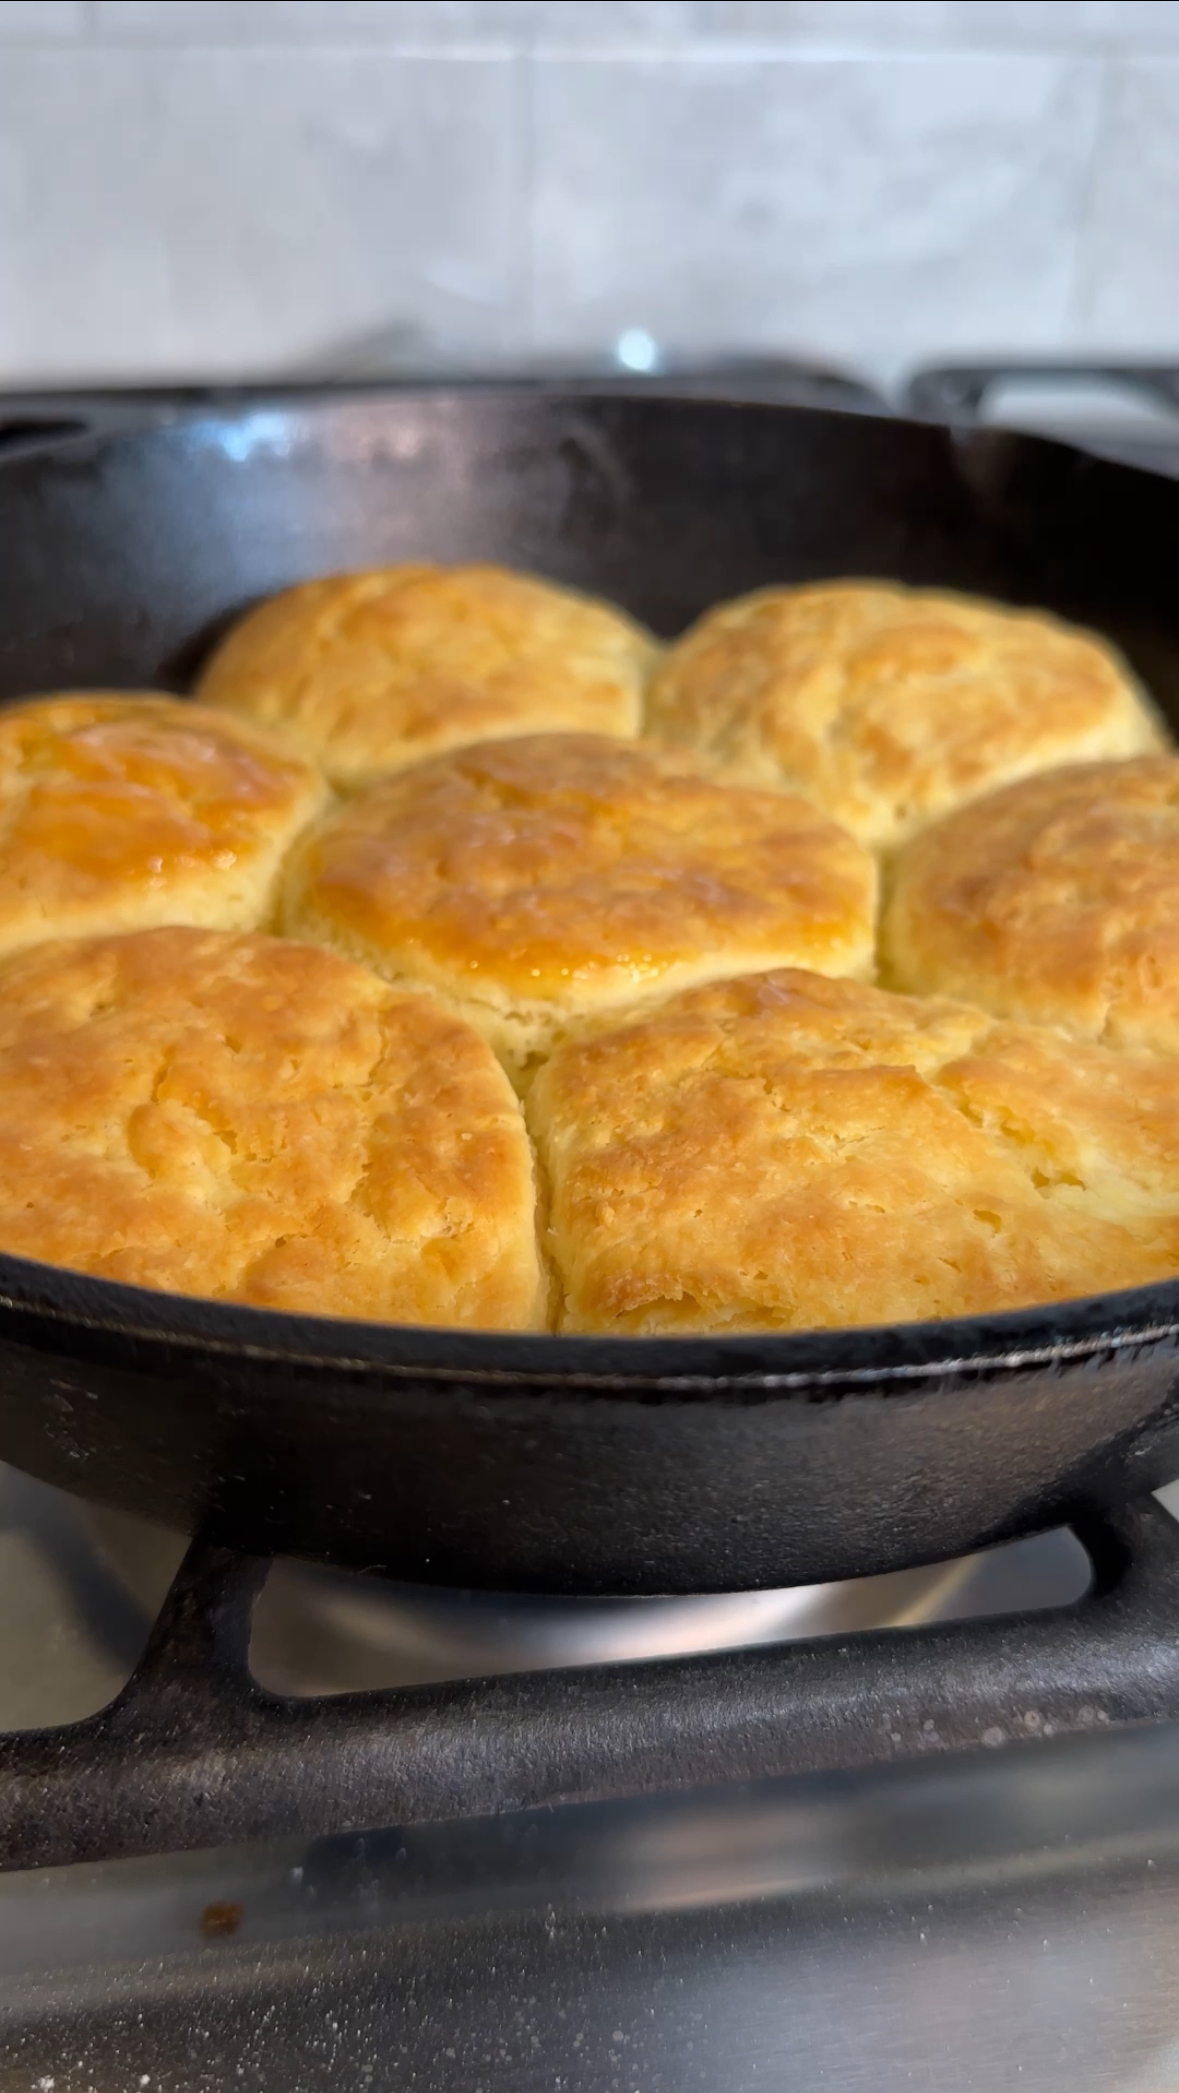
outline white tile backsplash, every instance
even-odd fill
[[[720,14],[704,0],[329,0],[162,0],[95,0],[95,27],[99,37],[177,43],[394,43],[415,46],[512,42],[524,48],[543,43],[637,47],[728,33]],[[735,16],[750,13],[734,9],[734,32],[741,36],[760,33],[752,18],[738,25]],[[778,12],[769,0],[767,18]]]
[[[0,65],[0,366],[14,377],[279,369],[407,315],[441,330],[498,342],[509,328],[515,297],[515,61],[491,57],[450,60],[331,52],[50,53],[14,51]]]
[[[697,39],[795,48],[900,49],[956,47],[1069,49],[1179,42],[1179,0],[94,0],[95,27],[100,36],[181,42],[440,42],[511,38],[524,43],[638,48]]]
[[[83,36],[88,26],[86,8],[82,0],[0,0],[0,46],[9,41],[53,43]]]
[[[1100,68],[1061,57],[947,56],[847,62],[660,58],[640,62],[545,59],[536,66],[533,171],[535,222],[534,324],[539,340],[556,345],[612,338],[636,325],[670,345],[734,340],[892,361],[919,354],[930,341],[960,350],[986,341],[1039,349],[1058,339],[1069,303],[1100,102]]]
[[[905,50],[956,48],[1062,51],[1121,49],[1138,45],[1179,45],[1179,0],[715,0],[696,9],[698,32],[729,38],[746,38],[767,44],[780,40],[794,47]]]
[[[273,44],[418,46],[505,42],[522,33],[528,10],[523,0],[326,0],[222,0],[94,0],[94,28],[99,39],[199,46]]]
[[[791,28],[772,0],[766,0],[763,25],[756,23],[762,8],[714,7],[705,0],[325,0],[201,0],[96,0],[95,23],[99,36],[172,42],[371,42],[440,43],[512,40],[524,48],[542,44],[638,47],[729,33],[725,17],[731,12],[733,33],[741,37]]]
[[[822,352],[882,372],[940,352],[1112,350],[1179,353],[1179,0],[0,0],[0,380],[278,370],[405,323],[455,342],[599,348],[632,325],[683,348],[742,343]]]
[[[1074,325],[1079,339],[1090,346],[1142,353],[1179,353],[1179,58],[1123,63],[1116,68],[1109,84],[1105,119],[1081,261]]]

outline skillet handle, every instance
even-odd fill
[[[940,422],[975,425],[981,421],[988,396],[1001,384],[1042,385],[1046,391],[1067,391],[1068,386],[1108,385],[1120,391],[1137,393],[1151,404],[1179,417],[1179,369],[1164,365],[1029,360],[1005,362],[935,365],[918,371],[907,382],[903,395],[904,410],[917,418]]]

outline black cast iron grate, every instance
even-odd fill
[[[0,1736],[0,1867],[12,1870],[298,1834],[309,1836],[477,1816],[579,1800],[617,1798],[794,1773],[861,1768],[904,1758],[1179,1718],[1179,1527],[1153,1498],[1075,1527],[1093,1565],[1093,1585],[1078,1603],[1046,1612],[679,1658],[534,1673],[308,1700],[275,1696],[257,1685],[248,1667],[252,1612],[271,1565],[198,1540],[188,1551],[130,1684],[104,1712],[70,1726]]]

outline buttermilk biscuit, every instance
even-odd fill
[[[901,987],[964,994],[997,1013],[1063,1027],[1112,1045],[1179,1055],[1179,757],[1155,756],[1122,763],[1078,766],[1027,780],[990,795],[916,838],[900,856],[883,930],[888,976]]]
[[[375,787],[309,836],[292,859],[282,918],[290,932],[335,945],[395,981],[425,984],[447,997],[518,1068],[576,1019],[687,982],[779,963],[804,963],[831,974],[867,970],[872,961],[875,872],[867,852],[804,800],[717,783],[691,762],[645,744],[562,734],[488,743],[459,751]]]
[[[1005,781],[1069,761],[1129,756],[1164,744],[1161,730],[1125,665],[1103,641],[1042,614],[1019,613],[979,600],[880,584],[842,583],[768,590],[710,610],[666,655],[650,690],[648,730],[665,741],[702,750],[757,783],[780,783],[804,792],[868,844],[891,847],[931,818]]]
[[[285,592],[248,615],[228,636],[204,671],[197,693],[205,700],[296,733],[341,788],[352,789],[457,745],[535,730],[589,730],[631,737],[639,732],[644,686],[657,649],[650,635],[610,605],[495,566],[440,567],[409,565],[313,581]]]
[[[785,970],[690,990],[650,1015],[559,1048],[533,1081],[528,1113],[551,1194],[549,1245],[563,1296],[562,1327],[576,1332],[688,1334],[848,1326],[999,1311],[1153,1281],[1179,1269],[1179,1082],[1173,1064],[1145,1057],[1134,1060],[945,1001],[918,1002],[859,984]]]
[[[0,955],[49,937],[141,928],[179,920],[217,928],[254,927],[267,921],[273,910],[281,861],[294,836],[326,805],[327,788],[315,766],[268,731],[177,699],[147,695],[72,692],[0,708]]]
[[[279,939],[177,928],[45,945],[7,962],[0,973],[0,1249],[122,1282],[276,1309],[391,1321],[494,1328],[535,1327],[542,1319],[531,1158],[517,1100],[486,1044],[430,997],[400,993],[333,954]]]

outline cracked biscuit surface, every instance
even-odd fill
[[[651,684],[647,731],[669,743],[697,748],[751,781],[801,790],[867,843],[890,850],[927,821],[1007,780],[1071,761],[1125,757],[1165,745],[1165,733],[1125,664],[1104,640],[1039,612],[1019,611],[980,599],[881,583],[844,581],[766,590],[712,608],[667,652]]]
[[[0,1249],[130,1284],[284,1310],[398,1322],[490,1328],[543,1328],[547,1291],[537,1252],[532,1158],[518,1102],[487,1045],[431,997],[395,992],[370,973],[324,950],[270,937],[173,928],[40,946],[0,968]]]
[[[644,687],[658,650],[652,636],[613,605],[492,564],[444,567],[416,564],[316,579],[286,591],[249,613],[217,648],[197,686],[201,699],[295,733],[341,789],[353,790],[453,746],[532,731],[585,730],[631,737],[639,733]]]
[[[720,783],[691,759],[601,736],[531,736],[464,749],[372,789],[310,835],[291,861],[282,921],[290,932],[335,945],[396,981],[416,981],[445,995],[517,1069],[585,1016],[698,980],[789,962],[833,973],[865,971],[872,965],[876,874],[872,859],[853,839],[802,799]]]
[[[1179,757],[1161,756],[1122,763],[1073,767],[1022,782],[984,799],[917,837],[898,860],[883,926],[882,951],[888,978],[904,990],[965,995],[998,1014],[1058,1026],[1113,1046],[1179,1055]]]
[[[798,970],[781,970],[685,992],[652,1014],[559,1048],[533,1082],[527,1111],[551,1193],[549,1247],[562,1293],[561,1328],[581,1332],[684,1335],[849,1326],[1001,1311],[1149,1282],[1179,1268],[1179,1095],[1169,1063],[1076,1044],[1050,1031],[995,1022],[982,1011],[944,1000],[920,1001]]]
[[[0,708],[0,956],[49,937],[128,930],[179,921],[226,929],[255,928],[267,922],[273,912],[283,855],[298,834],[327,803],[329,789],[317,768],[278,736],[189,702],[160,695],[94,692],[32,699]]]

